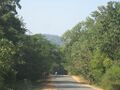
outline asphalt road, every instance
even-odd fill
[[[67,76],[63,75],[59,75],[55,76],[52,76],[51,80],[51,84],[50,85],[55,87],[55,90],[95,90],[89,87],[84,84],[80,83],[77,83],[71,76],[65,75]]]

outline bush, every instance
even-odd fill
[[[94,51],[92,60],[90,62],[90,67],[89,65],[91,74],[92,75],[92,79],[93,83],[99,84],[99,82],[101,82],[102,75],[104,74],[106,70],[105,69],[104,62],[107,56],[105,54],[101,53],[99,49],[95,50],[97,51]],[[91,77],[90,76],[90,78],[91,78]]]
[[[102,83],[104,87],[108,90],[120,90],[120,66],[112,66],[105,74],[102,79]]]
[[[0,74],[0,90],[3,86],[3,79]]]
[[[14,90],[32,90],[32,84],[30,80],[24,79],[25,80],[18,81],[16,82]]]

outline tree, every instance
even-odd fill
[[[21,0],[1,0],[0,3],[0,30],[1,38],[7,38],[9,40],[14,42],[14,43],[21,39],[22,36],[20,36],[24,34],[26,30],[22,21],[18,18],[16,9],[17,5],[20,9],[21,5],[20,7],[19,2]]]
[[[0,89],[5,90],[7,90],[11,88],[11,90],[14,86],[16,79],[15,78],[16,72],[17,71],[13,70],[12,65],[13,67],[14,61],[13,57],[15,54],[15,48],[13,44],[11,44],[13,43],[5,39],[1,39],[0,42],[0,47],[1,45],[0,50],[0,82],[1,86],[0,84]]]
[[[120,11],[119,13],[120,9],[120,3],[118,2],[109,2],[107,6],[105,7],[106,6],[99,7],[97,11],[93,12],[93,13],[92,17],[94,18],[96,22],[97,32],[99,32],[99,34],[97,38],[99,39],[97,40],[100,45],[99,46],[102,52],[106,52],[104,53],[108,54],[109,57],[114,60],[119,60],[120,58],[117,56],[119,56],[120,48],[120,29],[119,31],[120,27],[119,28],[120,21],[119,23],[120,19]]]
[[[119,86],[119,77],[117,77],[119,74],[118,72],[120,64],[119,59],[120,61],[120,26],[119,28],[120,20],[120,2],[111,1],[105,6],[98,7],[98,10],[94,11],[91,16],[87,18],[83,23],[83,21],[78,24],[73,28],[72,29],[67,31],[63,36],[63,39],[65,43],[63,46],[63,52],[65,56],[64,61],[65,59],[64,65],[70,73],[75,74],[82,75],[86,78],[93,83],[101,84],[102,80],[105,82],[109,82],[110,78],[113,78],[117,81],[117,85],[113,82],[112,84],[109,84],[112,89],[116,86],[116,90],[120,89]],[[117,79],[116,80],[114,76],[115,76],[114,73],[111,73],[113,69],[108,69],[114,66],[117,66],[117,68],[114,68],[117,75],[116,76]],[[108,73],[112,75],[111,76],[107,78]],[[105,81],[103,78],[104,75]]]

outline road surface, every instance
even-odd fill
[[[93,89],[84,84],[80,83],[77,83],[71,76],[65,75],[59,75],[55,76],[56,75],[52,76],[51,77],[51,81],[49,85],[55,88],[54,90],[96,90],[94,89]],[[53,89],[52,88],[52,90],[53,90]]]

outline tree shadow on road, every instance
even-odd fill
[[[48,81],[47,83],[52,83],[47,86],[48,87],[56,86],[54,87],[59,88],[84,88],[89,89],[91,88],[83,85],[86,83],[82,82],[84,83],[80,82],[80,83],[72,81],[49,81],[51,82]]]

